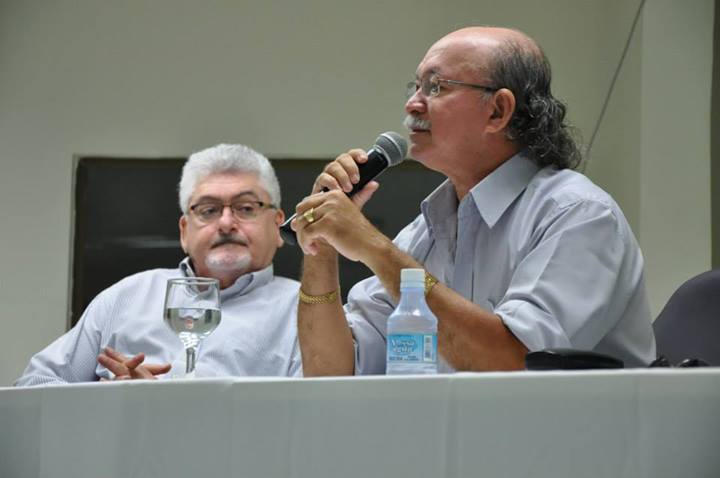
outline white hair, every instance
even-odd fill
[[[179,185],[179,205],[185,215],[188,211],[190,198],[198,183],[213,174],[230,173],[247,173],[256,175],[262,187],[267,191],[273,204],[279,208],[281,200],[280,187],[274,170],[270,162],[266,157],[249,147],[241,144],[220,144],[195,153],[190,156],[184,165]]]

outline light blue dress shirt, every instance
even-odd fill
[[[481,307],[498,315],[517,338],[531,351],[554,347],[567,347],[609,354],[625,361],[626,366],[645,366],[655,358],[655,344],[643,275],[643,258],[636,240],[621,210],[611,197],[583,175],[573,171],[547,167],[542,169],[519,153],[510,159],[472,188],[459,204],[453,185],[447,180],[422,202],[420,215],[395,237],[394,244],[412,256],[443,283]],[[375,276],[356,284],[350,291],[345,311],[354,336],[356,349],[356,374],[381,374],[385,371],[386,320],[396,305]],[[447,372],[454,369],[441,359],[438,370]]]
[[[129,276],[102,292],[92,301],[75,327],[33,357],[23,375],[15,382],[16,386],[92,381],[112,376],[109,371],[97,363],[96,358],[105,346],[109,346],[129,357],[143,351],[146,355],[146,363],[172,363],[172,369],[168,376],[183,376],[185,369],[185,351],[177,335],[168,328],[162,319],[167,279],[194,275],[187,258],[175,269],[156,269]],[[234,285],[220,291],[222,319],[218,328],[202,342],[198,351],[195,376],[302,376],[302,363],[297,338],[296,316],[299,285],[297,281],[273,276],[273,268],[270,266],[262,270],[241,276]]]

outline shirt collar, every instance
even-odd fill
[[[492,228],[517,197],[523,192],[531,180],[540,169],[538,165],[520,152],[507,160],[470,190],[473,199],[478,210],[488,226]]]
[[[485,222],[492,228],[517,197],[524,191],[532,178],[541,169],[531,160],[521,152],[513,156],[502,164],[470,190],[470,198]],[[457,195],[454,186],[447,179],[421,203],[421,209],[431,233],[434,237],[452,236],[456,229],[458,204]]]
[[[458,200],[454,185],[448,180],[446,180],[421,202],[421,211],[423,215],[431,236],[436,238],[449,237],[453,237],[456,229]]]
[[[220,291],[220,298],[223,299],[246,294],[270,282],[273,278],[273,266],[271,263],[268,267],[242,275],[236,280],[234,284]],[[186,277],[195,277],[196,275],[194,271],[189,256],[180,261],[179,268]]]

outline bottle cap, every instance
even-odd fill
[[[425,270],[420,268],[407,268],[401,270],[401,287],[406,286],[417,286],[424,287],[425,277]]]

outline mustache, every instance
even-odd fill
[[[243,246],[247,246],[248,245],[247,241],[240,237],[236,235],[231,235],[233,234],[227,235],[222,234],[212,242],[211,247],[212,248],[218,247],[227,244],[235,244]]]
[[[429,120],[424,120],[416,116],[408,114],[405,118],[403,122],[404,126],[409,130],[431,130],[431,124]]]

